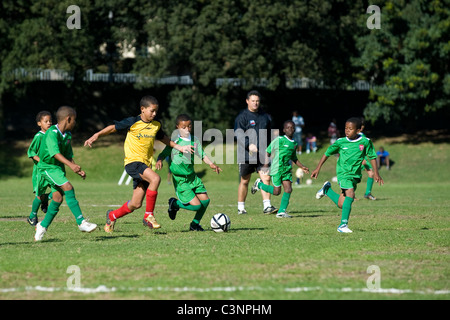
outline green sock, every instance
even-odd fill
[[[365,195],[367,195],[371,194],[372,188],[374,183],[374,179],[369,177],[367,180],[367,183]]]
[[[258,188],[259,188],[264,191],[269,193],[272,194],[274,193],[274,187],[270,185],[267,185],[261,182],[258,183]]]
[[[178,200],[177,199],[176,205],[180,208],[192,211],[197,211],[201,208],[201,204],[197,205],[185,204],[182,203]]]
[[[284,192],[282,197],[280,207],[278,212],[286,212],[287,207],[288,207],[291,194],[291,193]]]
[[[336,205],[338,205],[339,197],[339,195],[331,189],[331,187],[327,189],[325,193]]]
[[[41,204],[41,200],[36,196],[34,200],[33,200],[31,212],[29,217],[30,219],[34,218],[37,214],[38,211]]]
[[[59,206],[60,208],[61,203],[52,200],[48,207],[47,212],[44,218],[41,222],[41,226],[45,228],[48,228],[59,211]]]
[[[67,204],[69,208],[74,216],[76,220],[77,225],[80,225],[84,219],[78,200],[75,197],[75,192],[73,188],[72,190],[66,191],[65,190],[66,200]]]
[[[345,197],[343,204],[342,211],[341,222],[340,226],[344,224],[348,224],[348,222],[351,210],[352,202],[353,204],[354,199],[349,197]]]
[[[201,202],[201,208],[197,211],[193,220],[194,223],[199,224],[204,214],[205,213],[210,202],[210,199],[206,199],[208,200],[200,200]]]

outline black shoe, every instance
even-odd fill
[[[270,214],[275,213],[279,210],[273,206],[269,206],[271,207],[266,207],[268,208],[264,209],[263,213],[266,214]]]
[[[27,221],[31,226],[36,226],[38,222],[38,218],[37,215],[31,219],[28,216]]]
[[[204,229],[200,226],[202,225],[192,222],[191,221],[190,227],[190,231],[204,231]]]
[[[178,212],[179,208],[176,208],[176,203],[177,199],[175,198],[170,198],[168,202],[169,204],[168,213],[171,220],[175,220],[177,212]]]

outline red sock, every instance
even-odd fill
[[[156,200],[158,193],[157,191],[152,191],[148,189],[147,188],[146,195],[146,209],[144,217],[144,219],[148,217],[149,215],[153,215],[154,210],[155,206]]]
[[[132,212],[128,207],[128,200],[123,206],[116,210],[110,212],[109,215],[110,220],[113,221],[122,217]]]

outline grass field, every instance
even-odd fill
[[[25,222],[31,208],[31,162],[25,155],[28,141],[2,147],[0,153],[0,299],[267,299],[450,299],[450,261],[449,256],[450,234],[450,144],[427,142],[413,144],[400,139],[375,139],[375,148],[382,145],[390,152],[395,163],[391,171],[381,170],[385,186],[374,185],[373,193],[379,200],[371,201],[363,199],[367,175],[359,185],[350,218],[351,234],[339,234],[336,230],[341,213],[328,198],[317,200],[313,197],[324,181],[334,176],[336,159],[330,157],[317,180],[310,186],[295,187],[288,209],[293,219],[281,219],[263,214],[261,196],[249,194],[246,204],[248,215],[237,215],[236,207],[238,178],[236,165],[222,165],[223,172],[219,177],[203,165],[198,165],[212,202],[201,223],[207,229],[203,233],[187,231],[193,216],[191,212],[180,210],[175,221],[169,219],[167,213],[167,199],[174,195],[173,187],[166,184],[166,169],[161,170],[162,181],[158,196],[156,217],[163,227],[156,231],[142,227],[143,208],[119,220],[112,236],[103,231],[105,211],[120,206],[131,197],[132,186],[117,186],[122,170],[122,142],[102,143],[91,149],[75,147],[76,160],[88,174],[85,181],[69,172],[69,178],[73,184],[84,215],[99,225],[100,229],[90,234],[80,233],[65,202],[42,242],[34,243],[34,229]],[[231,217],[231,231],[217,235],[209,227],[209,219],[216,212],[224,212]],[[369,266],[378,266],[380,290],[370,291],[367,286]],[[79,268],[81,288],[75,290],[67,288],[67,280],[74,274],[66,272],[70,265]],[[316,154],[302,155],[300,160],[313,170],[323,152],[323,148]],[[282,197],[273,197],[272,203],[277,207]],[[337,184],[331,186],[337,191]]]

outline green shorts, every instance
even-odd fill
[[[207,191],[203,183],[199,177],[196,174],[188,176],[180,176],[172,175],[173,184],[175,189],[176,194],[180,202],[187,204],[195,198],[196,194],[207,193]]]
[[[282,185],[282,181],[291,181],[292,183],[292,171],[290,170],[282,173],[280,172],[273,175],[271,175],[271,178],[272,182],[275,187],[279,187]]]
[[[62,191],[61,186],[68,182],[69,182],[64,171],[61,169],[40,169],[39,171],[40,175],[43,179],[48,185],[51,188],[52,192],[57,191]]]
[[[45,194],[47,190],[47,188],[51,188],[48,182],[41,176],[37,167],[38,166],[34,166],[33,171],[32,177],[33,193],[34,193],[38,196]]]
[[[341,189],[354,189],[356,192],[357,186],[357,184],[360,183],[361,179],[359,178],[342,178],[338,177],[338,182]]]

